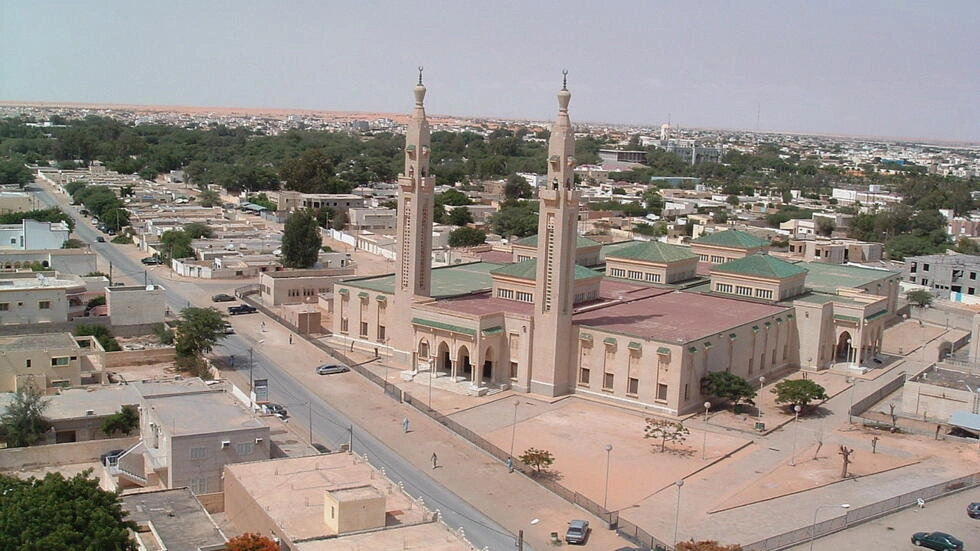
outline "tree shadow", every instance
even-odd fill
[[[563,479],[563,476],[561,472],[552,470],[542,471],[531,470],[529,474],[530,477],[540,481],[556,483]]]

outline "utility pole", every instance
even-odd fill
[[[249,349],[249,388],[250,408],[254,407],[253,402],[254,389],[253,387],[254,383],[253,374],[253,349],[251,346]]]
[[[518,536],[517,547],[518,551],[523,551],[523,531],[522,529],[518,531]]]
[[[308,401],[309,431],[309,439],[312,446],[313,440],[313,429],[312,406],[312,401]]]

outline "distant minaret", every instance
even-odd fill
[[[538,189],[539,213],[536,285],[534,299],[534,327],[531,372],[531,392],[546,395],[555,396],[569,392],[574,370],[571,363],[572,337],[572,314],[577,236],[576,231],[580,192],[576,190],[574,181],[575,151],[574,131],[567,110],[571,95],[567,88],[567,71],[564,71],[563,89],[558,94],[559,112],[552,129],[549,146],[547,182]]]
[[[430,146],[430,132],[423,104],[426,90],[422,82],[422,68],[419,66],[419,80],[414,90],[415,106],[412,118],[408,125],[406,135],[404,172],[398,176],[399,190],[397,212],[397,270],[394,275],[394,307],[389,318],[393,323],[386,333],[392,337],[392,345],[396,350],[409,351],[413,350],[411,323],[412,306],[416,299],[429,296],[432,261],[432,221],[434,205],[434,179],[429,172]]]

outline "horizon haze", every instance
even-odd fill
[[[0,50],[17,53],[0,58],[0,101],[377,113],[404,113],[410,109],[418,65],[425,66],[426,111],[452,117],[551,120],[563,69],[567,69],[574,121],[652,126],[670,121],[673,126],[791,133],[928,139],[949,142],[980,142],[980,58],[974,32],[980,17],[980,3],[957,0],[940,4],[830,1],[819,5],[762,1],[739,4],[622,2],[599,9],[593,2],[431,2],[420,5],[380,2],[330,4],[305,1],[280,6],[261,2],[158,3],[109,1],[28,3],[0,0]]]

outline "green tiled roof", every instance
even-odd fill
[[[476,332],[473,329],[446,323],[418,318],[413,318],[411,322],[415,325],[419,325],[436,329],[439,329],[457,333],[475,336]]]
[[[611,345],[615,345],[617,342],[615,338],[613,337],[608,337],[604,339],[603,338],[603,343]]]
[[[657,352],[659,354],[663,354],[665,355],[670,354],[670,349],[666,347],[658,347]]]
[[[507,265],[493,270],[490,274],[513,277],[523,279],[534,280],[537,275],[537,259],[530,259],[518,263]],[[600,272],[579,265],[575,265],[575,280],[586,279],[603,276]]]
[[[697,258],[688,248],[654,241],[648,242],[637,242],[607,253],[606,258],[616,258],[634,260],[656,263],[668,263]]]
[[[576,240],[576,248],[584,248],[600,246],[601,244],[598,242],[582,236],[578,236]],[[537,235],[534,235],[521,239],[514,244],[530,247],[537,247],[538,243],[538,239]]]
[[[756,254],[711,267],[711,272],[731,273],[739,275],[744,275],[760,277],[771,279],[783,279],[806,273],[806,269],[795,264],[784,261],[768,255]]]
[[[627,348],[630,349],[635,350],[639,350],[643,347],[642,346],[640,342],[632,341],[631,340],[628,344]]]
[[[485,336],[502,333],[505,329],[501,326],[496,326],[488,328],[482,330],[481,333]]]
[[[712,233],[704,235],[692,241],[692,243],[699,244],[705,244],[725,247],[746,249],[763,247],[768,243],[748,233],[736,230],[724,230],[726,231]]]
[[[836,293],[836,289],[842,287],[858,288],[866,286],[874,282],[899,275],[897,272],[863,267],[831,264],[815,262],[811,263],[803,262],[798,264],[807,269],[807,286],[817,292]]]
[[[488,290],[492,288],[492,279],[489,273],[498,268],[510,265],[488,262],[477,262],[437,268],[431,271],[431,292],[433,298],[442,298],[465,295],[470,293]],[[394,275],[387,275],[367,277],[343,281],[343,285],[359,290],[363,289],[391,295],[394,291]]]

